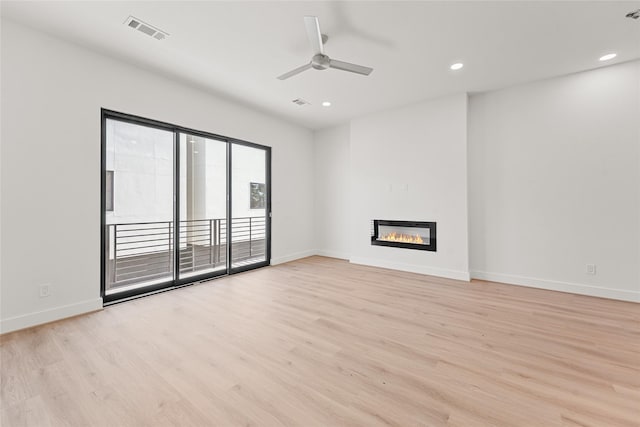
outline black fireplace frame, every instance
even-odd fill
[[[436,222],[414,221],[388,220],[373,220],[373,225],[371,239],[371,245],[378,246],[383,246],[430,251],[437,251],[436,238]],[[417,227],[422,228],[428,228],[430,231],[429,245],[392,241],[386,241],[378,240],[379,234],[379,226]]]

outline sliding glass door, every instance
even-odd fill
[[[270,211],[270,201],[268,193],[268,150],[253,146],[235,144],[231,146],[232,170],[232,191],[231,254],[231,267],[233,271],[238,271],[253,267],[258,264],[264,264],[267,259],[267,224],[269,219],[266,214]]]
[[[105,295],[128,292],[141,287],[151,287],[174,279],[174,222],[173,193],[174,134],[166,130],[107,118],[104,124],[106,137],[104,163],[105,167],[104,210],[104,255]]]
[[[105,303],[124,299],[217,276],[268,265],[270,260],[270,148],[146,119],[103,110],[102,131],[102,293]]]
[[[226,272],[227,265],[227,142],[200,136],[180,133],[180,172],[179,253],[179,276],[184,279],[212,272]]]

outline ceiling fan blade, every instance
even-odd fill
[[[329,67],[341,70],[355,73],[368,76],[373,70],[372,68],[359,65],[337,60],[331,59],[329,63]]]
[[[276,78],[283,80],[287,79],[304,71],[311,68],[313,64],[309,63],[304,65],[286,73]]]
[[[319,25],[318,18],[314,16],[305,16],[304,19],[306,30],[314,55],[319,54],[324,54],[322,36]]]

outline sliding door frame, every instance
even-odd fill
[[[104,305],[120,302],[193,284],[203,280],[208,280],[270,265],[271,251],[271,147],[220,135],[188,128],[164,122],[102,108],[101,113],[101,180],[100,263],[100,292]],[[106,123],[108,119],[164,130],[173,133],[173,252],[173,279],[160,283],[113,294],[106,294],[106,216]],[[226,247],[227,255],[226,260],[227,264],[224,270],[193,275],[185,278],[180,278],[180,133],[215,140],[226,143],[226,208],[227,240]],[[232,145],[240,145],[265,150],[267,199],[265,214],[266,231],[265,254],[265,261],[241,267],[231,268],[232,262],[232,193],[231,189],[232,173]]]
[[[236,267],[232,267],[233,260],[231,256],[233,243],[232,239],[228,237],[228,259],[230,260],[228,266],[231,275],[232,274],[270,265],[271,253],[271,164],[271,148],[250,142],[239,140],[234,140],[228,146],[229,168],[233,167],[232,150],[232,146],[237,145],[260,149],[265,151],[265,182],[267,190],[267,196],[265,214],[265,222],[266,226],[265,235],[265,261],[244,266]],[[229,219],[233,214],[232,208],[233,204],[232,179],[232,171],[230,168],[228,176],[228,201]],[[230,220],[227,225],[228,226],[227,235],[232,236],[232,225]]]

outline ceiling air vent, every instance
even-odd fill
[[[146,23],[139,19],[133,16],[129,16],[124,23],[129,27],[137,30],[145,34],[158,40],[162,40],[169,36],[168,33],[158,28]]]
[[[311,104],[307,101],[301,98],[298,98],[291,101],[297,105],[301,106],[305,105],[309,105]]]

